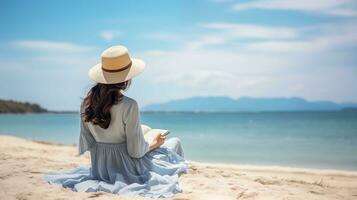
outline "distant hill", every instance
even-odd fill
[[[272,111],[336,111],[341,110],[345,108],[357,108],[357,103],[341,103],[341,104],[329,101],[308,101],[302,98],[295,97],[289,98],[264,98],[242,97],[238,99],[234,99],[229,97],[221,96],[216,96],[214,97],[194,97],[185,99],[175,100],[170,101],[165,103],[148,105],[141,110],[146,111],[194,111],[221,112],[219,111],[228,112],[234,112],[238,111],[249,112]]]
[[[0,98],[0,113],[43,113],[48,112],[46,109],[37,104],[25,102],[21,102],[10,100],[1,100]]]

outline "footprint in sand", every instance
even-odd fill
[[[244,190],[244,191],[238,193],[236,197],[237,200],[240,199],[245,199],[254,197],[258,195],[258,193],[253,191]]]
[[[237,186],[231,186],[230,189],[234,191],[238,191],[238,190],[242,192],[243,190],[243,192],[247,190],[248,189],[245,189],[241,187]]]
[[[280,181],[274,180],[270,180],[263,178],[258,178],[254,180],[254,181],[259,183],[263,185],[280,185],[281,183]]]
[[[89,198],[95,198],[103,195],[105,193],[99,192],[97,193],[91,194],[91,195],[87,197]]]
[[[189,198],[188,198],[177,197],[177,198],[172,199],[174,200],[189,200]]]
[[[325,194],[325,193],[317,191],[316,191],[310,190],[312,191],[308,191],[313,194],[321,195]]]

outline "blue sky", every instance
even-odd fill
[[[109,46],[121,44],[127,46],[131,55],[143,59],[147,65],[145,72],[135,79],[127,95],[136,99],[140,106],[194,96],[205,96],[222,95],[238,98],[242,96],[265,97],[288,97],[297,96],[312,100],[330,100],[338,102],[357,102],[357,2],[353,0],[262,0],[240,1],[227,0],[185,1],[99,1],[31,1],[1,0],[0,5],[0,98],[37,102],[47,108],[57,110],[77,110],[80,100],[94,83],[87,76],[87,70],[100,61],[100,53]]]

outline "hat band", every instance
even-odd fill
[[[102,70],[110,73],[118,72],[123,71],[131,67],[132,63],[131,61],[129,64],[122,68],[118,69],[107,69],[103,68],[103,64],[102,66]]]

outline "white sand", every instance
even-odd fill
[[[180,177],[180,184],[183,190],[183,192],[170,199],[182,200],[189,199],[215,199],[219,200],[232,199],[262,199],[266,200],[273,199],[300,199],[307,200],[314,199],[318,200],[323,199],[357,199],[357,172],[300,169],[276,167],[263,167],[228,165],[217,165],[192,162],[192,167],[188,172]],[[76,155],[77,151],[76,147],[50,144],[32,141],[9,136],[0,136],[0,198],[5,200],[12,199],[89,199],[145,199],[140,197],[127,197],[100,192],[94,193],[79,193],[57,186],[48,184],[41,179],[43,174],[71,168],[80,165],[89,165],[89,155],[78,157]]]

